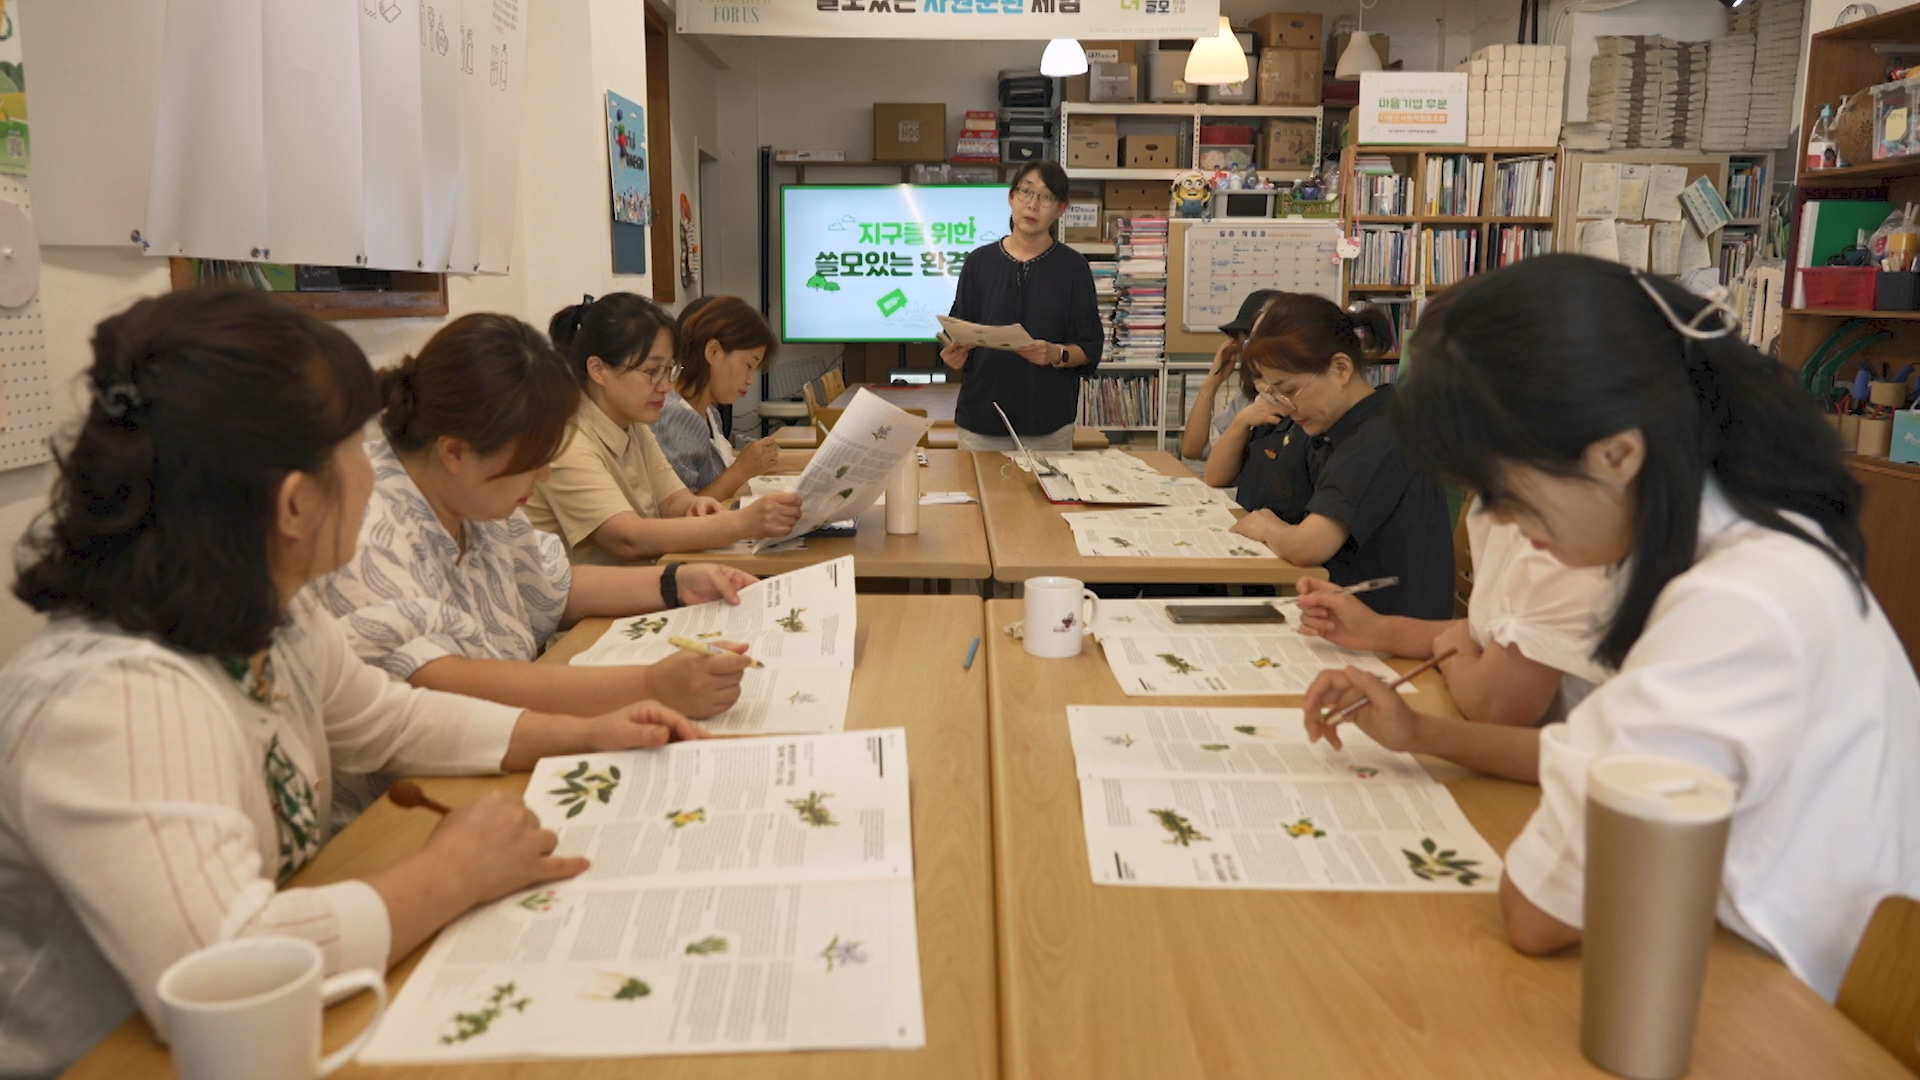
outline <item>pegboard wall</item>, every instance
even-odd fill
[[[0,379],[4,379],[4,430],[0,430],[0,471],[43,463],[51,458],[49,439],[55,428],[55,411],[43,327],[41,301],[38,296],[20,308],[0,308]],[[24,178],[0,174],[0,199],[17,204],[31,216],[31,196]]]

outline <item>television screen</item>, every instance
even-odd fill
[[[963,262],[972,249],[1006,236],[1009,219],[1007,187],[999,185],[791,185],[782,188],[782,337],[789,342],[921,342],[933,340],[939,328],[936,317],[950,312]]]

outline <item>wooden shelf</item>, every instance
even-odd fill
[[[1857,165],[1815,170],[1801,170],[1797,182],[1803,186],[1857,186],[1864,182],[1870,183],[1885,179],[1912,175],[1920,171],[1920,154]]]
[[[1430,225],[1436,227],[1447,227],[1457,225],[1486,224],[1533,224],[1550,225],[1555,220],[1551,217],[1531,217],[1488,215],[1468,216],[1429,215],[1355,215],[1353,219],[1356,223],[1394,223]]]
[[[446,274],[394,271],[392,281],[395,288],[388,290],[322,291],[264,291],[276,301],[298,308],[319,319],[333,321],[403,317],[437,317],[449,314]],[[169,262],[171,287],[176,290],[196,287],[192,258],[170,257]]]
[[[1171,182],[1181,173],[1195,170],[1169,169],[1103,169],[1069,168],[1067,172],[1070,179],[1097,180],[1155,180]]]
[[[1837,318],[1851,318],[1905,321],[1920,321],[1920,311],[1835,310],[1825,309],[1806,309],[1788,308],[1783,310],[1783,315]]]

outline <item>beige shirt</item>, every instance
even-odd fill
[[[657,518],[659,504],[686,489],[648,427],[639,423],[625,429],[615,424],[596,403],[584,398],[546,483],[539,485],[524,508],[535,528],[560,535],[566,542],[571,562],[620,566],[622,562],[589,540],[595,530],[620,513],[633,512],[645,518]]]

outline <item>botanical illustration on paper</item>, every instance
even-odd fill
[[[818,700],[816,695],[803,691],[797,691],[787,699],[790,705],[796,706],[805,704],[816,703]]]
[[[855,489],[850,487],[836,493],[836,498],[841,501],[845,501],[850,499]]]
[[[1242,557],[1259,557],[1260,553],[1243,546],[1236,546],[1229,549],[1228,555]]]
[[[792,608],[787,616],[782,617],[776,620],[777,625],[787,632],[792,633],[801,633],[806,631],[806,626],[801,617],[806,609],[802,608]]]
[[[1285,738],[1279,727],[1268,725],[1237,725],[1232,729],[1239,733],[1251,737],[1275,739]]]
[[[834,478],[837,479],[843,478],[850,470],[850,465],[841,465],[834,471]]]
[[[1213,743],[1201,744],[1200,747],[1203,751],[1216,752],[1226,751],[1231,749],[1231,744]]]
[[[564,787],[549,790],[548,794],[558,796],[558,806],[567,807],[566,817],[570,818],[579,815],[588,803],[596,799],[603,804],[609,804],[612,793],[619,785],[621,774],[618,767],[610,765],[600,771],[591,771],[590,762],[581,761],[571,770],[560,777]]]
[[[716,639],[722,636],[723,631],[712,631],[695,634],[696,640],[706,641]]]
[[[1129,548],[1133,546],[1132,542],[1122,537],[1114,536],[1107,538],[1108,542],[1115,546],[1122,548]]]
[[[826,805],[825,800],[831,797],[831,793],[812,791],[803,799],[788,800],[788,805],[796,811],[801,821],[810,827],[824,827],[837,826],[838,822],[832,815],[830,808]]]
[[[1148,811],[1157,818],[1162,827],[1172,835],[1167,843],[1188,846],[1197,841],[1208,841],[1212,838],[1201,832],[1184,816],[1172,809],[1152,809]]]
[[[701,956],[708,956],[727,952],[729,947],[727,939],[722,936],[712,935],[688,944],[685,948],[686,955]]]
[[[1109,744],[1124,747],[1130,747],[1135,744],[1135,739],[1129,734],[1123,734],[1121,735],[1109,735],[1104,737]]]
[[[681,829],[690,824],[707,821],[704,807],[684,810],[672,810],[665,816],[672,828],[676,830]]]
[[[1284,827],[1289,836],[1297,839],[1303,837],[1320,838],[1326,836],[1325,831],[1317,828],[1311,819],[1304,817]]]
[[[1381,770],[1376,767],[1361,765],[1349,765],[1348,770],[1361,779],[1370,779],[1379,775]]]
[[[1277,666],[1276,662],[1269,658],[1263,656],[1250,660],[1250,664],[1258,669],[1269,669]]]
[[[1189,661],[1173,653],[1158,653],[1158,657],[1177,673],[1183,675],[1195,674],[1201,670]]]
[[[1422,853],[1403,849],[1403,853],[1408,857],[1410,870],[1415,876],[1427,881],[1435,881],[1450,877],[1455,878],[1462,887],[1471,886],[1481,879],[1482,875],[1475,868],[1479,860],[1461,859],[1453,849],[1440,850],[1431,838],[1424,838],[1421,845]]]
[[[524,909],[537,914],[545,913],[557,905],[558,895],[553,889],[542,889],[531,893],[517,901],[516,904]]]
[[[892,429],[892,425],[882,425],[871,433],[874,440],[879,441],[884,441],[890,436]]]
[[[603,971],[598,973],[598,981],[594,992],[583,995],[589,999],[619,1001],[636,1001],[649,996],[652,992],[649,984],[639,978],[614,972]]]
[[[454,1024],[454,1032],[439,1036],[442,1045],[455,1045],[487,1033],[493,1023],[506,1011],[523,1012],[531,1002],[528,997],[518,996],[516,983],[497,984],[485,1003],[475,1012],[456,1012],[450,1021]]]
[[[836,934],[819,955],[826,961],[827,972],[831,973],[838,966],[867,963],[868,958],[861,942],[851,940],[843,942]]]
[[[665,616],[657,618],[639,618],[625,628],[624,632],[630,640],[640,640],[649,635],[656,635],[662,632],[668,624],[668,620]]]

